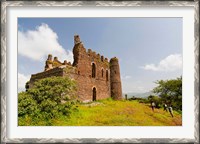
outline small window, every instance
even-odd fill
[[[115,73],[116,75],[116,71],[114,71]]]
[[[102,78],[104,74],[103,68],[102,71]]]
[[[106,70],[106,81],[108,81],[108,70]]]
[[[80,75],[80,71],[78,71],[78,75]]]
[[[94,63],[92,63],[92,78],[95,78],[96,76],[96,67]]]

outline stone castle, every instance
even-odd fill
[[[36,80],[48,77],[55,76],[59,76],[63,77],[68,76],[73,79],[77,81],[78,89],[78,99],[82,101],[93,101],[97,100],[111,97],[114,99],[118,100],[122,99],[122,91],[120,73],[120,69],[118,59],[115,57],[110,59],[110,61],[99,54],[98,54],[90,49],[87,51],[80,39],[79,35],[74,35],[74,43],[73,52],[74,60],[73,64],[65,60],[63,63],[59,61],[57,57],[52,58],[51,54],[48,55],[46,62],[44,71],[36,74],[32,74],[29,84],[29,87],[33,86],[33,84]]]

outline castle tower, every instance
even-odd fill
[[[120,70],[118,61],[119,60],[115,57],[111,59],[110,62],[110,75],[111,91],[111,97],[116,100],[118,100],[122,99],[122,89],[121,85]]]

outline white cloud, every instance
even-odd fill
[[[174,71],[178,70],[182,68],[182,56],[179,54],[173,54],[166,57],[166,58],[160,61],[157,65],[155,64],[148,64],[142,67],[142,68],[146,70],[159,71]]]
[[[65,60],[65,59],[68,61],[73,62],[73,55],[72,51],[68,50],[66,51],[58,42],[58,37],[56,33],[46,24],[42,24],[39,26],[35,28],[37,29],[33,30],[23,31],[18,31],[18,51],[20,55],[30,58],[37,61],[42,61],[46,60],[48,54],[52,54],[53,56],[57,56],[58,58],[61,62]]]
[[[25,86],[26,82],[30,80],[30,75],[26,75],[19,73],[18,74],[18,92],[23,91],[25,90]]]

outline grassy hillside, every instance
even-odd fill
[[[26,126],[35,125],[40,126],[44,125],[65,126],[181,126],[182,124],[182,115],[174,111],[174,117],[172,118],[169,112],[166,112],[162,109],[157,109],[153,112],[150,107],[146,104],[142,104],[137,101],[115,101],[108,99],[109,100],[104,100],[90,103],[86,104],[76,104],[77,110],[72,112],[70,116],[71,117],[66,116],[62,116],[56,119],[51,119],[52,122],[48,124],[48,122],[42,121],[35,122],[32,118],[27,116],[23,119],[22,117],[18,119],[19,125],[28,125]]]
[[[157,109],[153,112],[149,106],[144,104],[139,103],[136,101],[120,101],[106,100],[102,100],[104,101],[99,101],[88,104],[78,104],[77,106],[78,110],[77,111],[72,113],[70,117],[70,118],[65,117],[61,117],[58,119],[53,120],[53,125],[62,126],[178,126],[182,125],[182,116],[176,112],[174,110],[174,117],[172,118],[170,114],[170,113],[163,111],[163,109]]]

